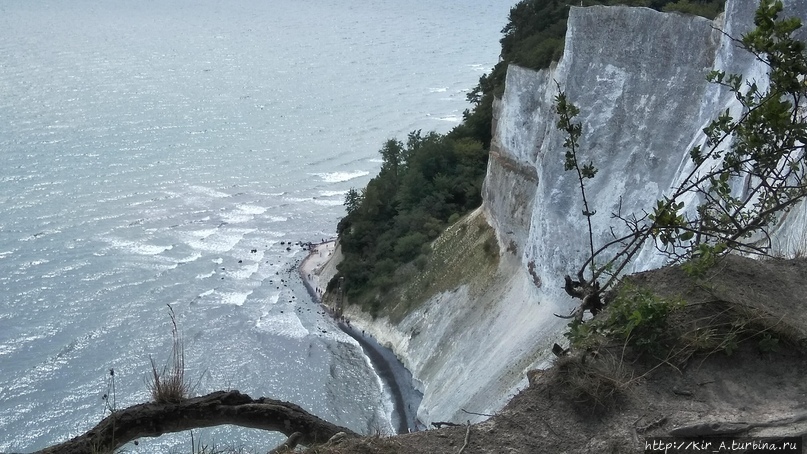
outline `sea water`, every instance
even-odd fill
[[[297,243],[333,238],[346,190],[363,187],[379,168],[378,150],[386,138],[400,138],[415,129],[447,131],[460,120],[467,90],[497,61],[499,34],[511,5],[509,1],[283,0],[121,0],[91,1],[0,0],[0,351],[0,451],[32,451],[83,433],[115,409],[149,400],[147,381],[153,359],[159,369],[168,362],[172,348],[170,304],[184,342],[186,373],[197,395],[224,388],[291,401],[333,422],[360,432],[390,432],[390,399],[357,342],[341,332],[308,297],[293,267],[306,253]],[[280,436],[228,426],[194,433],[204,443],[270,449]],[[129,452],[189,452],[190,434],[176,434],[127,446]]]

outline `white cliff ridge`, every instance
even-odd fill
[[[504,95],[495,105],[493,141],[483,193],[484,204],[473,216],[484,216],[495,231],[502,251],[495,279],[482,290],[468,285],[434,296],[395,326],[384,319],[372,320],[352,307],[347,314],[383,344],[391,346],[414,376],[424,395],[418,415],[422,422],[479,420],[485,418],[471,413],[494,413],[525,383],[527,369],[548,365],[550,345],[561,340],[565,322],[552,313],[567,313],[578,304],[563,292],[563,276],[575,272],[587,256],[587,238],[576,176],[564,170],[563,134],[555,129],[554,98],[560,87],[581,111],[577,119],[583,126],[581,148],[585,161],[593,161],[600,171],[589,183],[596,244],[608,240],[614,221],[608,215],[621,207],[622,213],[641,212],[675,187],[690,165],[689,150],[704,139],[701,131],[721,110],[737,108],[730,93],[706,82],[706,73],[719,68],[764,83],[766,69],[734,44],[728,36],[739,36],[751,28],[756,1],[728,0],[723,20],[716,23],[699,17],[662,13],[643,8],[615,7],[571,8],[565,50],[560,63],[547,70],[533,71],[511,66],[508,70]],[[774,232],[774,252],[785,256],[807,251],[807,207],[801,203],[790,212]],[[664,259],[647,246],[627,272],[663,266]],[[793,0],[786,8],[787,14],[807,18],[807,4]]]

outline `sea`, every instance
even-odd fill
[[[307,294],[294,267],[307,253],[299,244],[333,239],[347,189],[362,188],[381,166],[378,151],[387,138],[404,139],[413,130],[446,132],[458,123],[467,107],[466,94],[498,60],[500,32],[515,1],[489,0],[248,0],[0,0],[0,452],[30,452],[81,434],[115,410],[150,400],[148,381],[153,361],[159,370],[170,364],[173,312],[184,347],[186,374],[196,396],[216,390],[233,390],[295,402],[315,414],[362,433],[392,433],[392,400],[357,341],[343,333]],[[193,445],[241,447],[265,452],[283,439],[277,434],[226,426],[147,439],[126,446],[125,452],[194,452]]]

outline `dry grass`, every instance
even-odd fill
[[[606,408],[622,393],[626,390],[631,383],[633,378],[630,372],[630,368],[618,357],[604,348],[601,353],[595,356],[579,355],[571,355],[557,358],[555,362],[556,374],[555,378],[561,383],[564,394],[575,402],[591,405],[595,408]]]
[[[178,403],[190,397],[193,388],[190,382],[185,378],[184,347],[184,342],[178,330],[175,314],[170,305],[168,305],[170,317],[172,325],[172,347],[170,367],[163,367],[160,371],[155,363],[154,359],[150,356],[152,375],[148,381],[148,386],[154,401],[158,403]]]

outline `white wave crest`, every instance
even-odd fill
[[[254,231],[256,229],[212,229],[212,233],[206,236],[201,236],[196,232],[190,232],[182,238],[183,242],[194,249],[213,252],[227,252],[231,250],[242,240],[245,235]],[[205,230],[206,233],[211,230]]]
[[[313,201],[314,204],[322,206],[338,206],[343,204],[343,201],[339,200],[327,200],[317,199]]]
[[[254,215],[246,213],[239,211],[229,212],[221,213],[222,220],[229,224],[236,224],[249,222],[253,219]]]
[[[114,238],[109,238],[104,240],[115,248],[127,251],[128,252],[140,255],[157,255],[161,253],[173,249],[172,245],[165,246],[148,244],[143,242],[132,241]]]
[[[311,334],[303,325],[299,318],[291,311],[285,311],[282,313],[272,313],[264,312],[260,319],[256,323],[256,328],[286,337],[296,339],[303,338]]]
[[[315,173],[311,175],[320,177],[324,181],[330,183],[344,182],[347,181],[364,176],[369,175],[370,171],[366,171],[356,170],[358,171],[346,172]]]
[[[193,192],[204,195],[214,198],[222,198],[229,197],[229,194],[210,188],[202,186],[195,185],[191,185],[188,189]]]
[[[242,306],[246,300],[252,292],[251,290],[247,292],[216,292],[217,295],[220,295],[220,301],[222,304]]]
[[[268,210],[264,207],[253,205],[240,204],[242,205],[237,205],[238,210],[246,214],[258,215],[263,213]]]
[[[258,263],[253,263],[255,264],[245,265],[240,269],[230,272],[229,276],[237,280],[241,280],[248,279],[258,271],[259,265]]]

